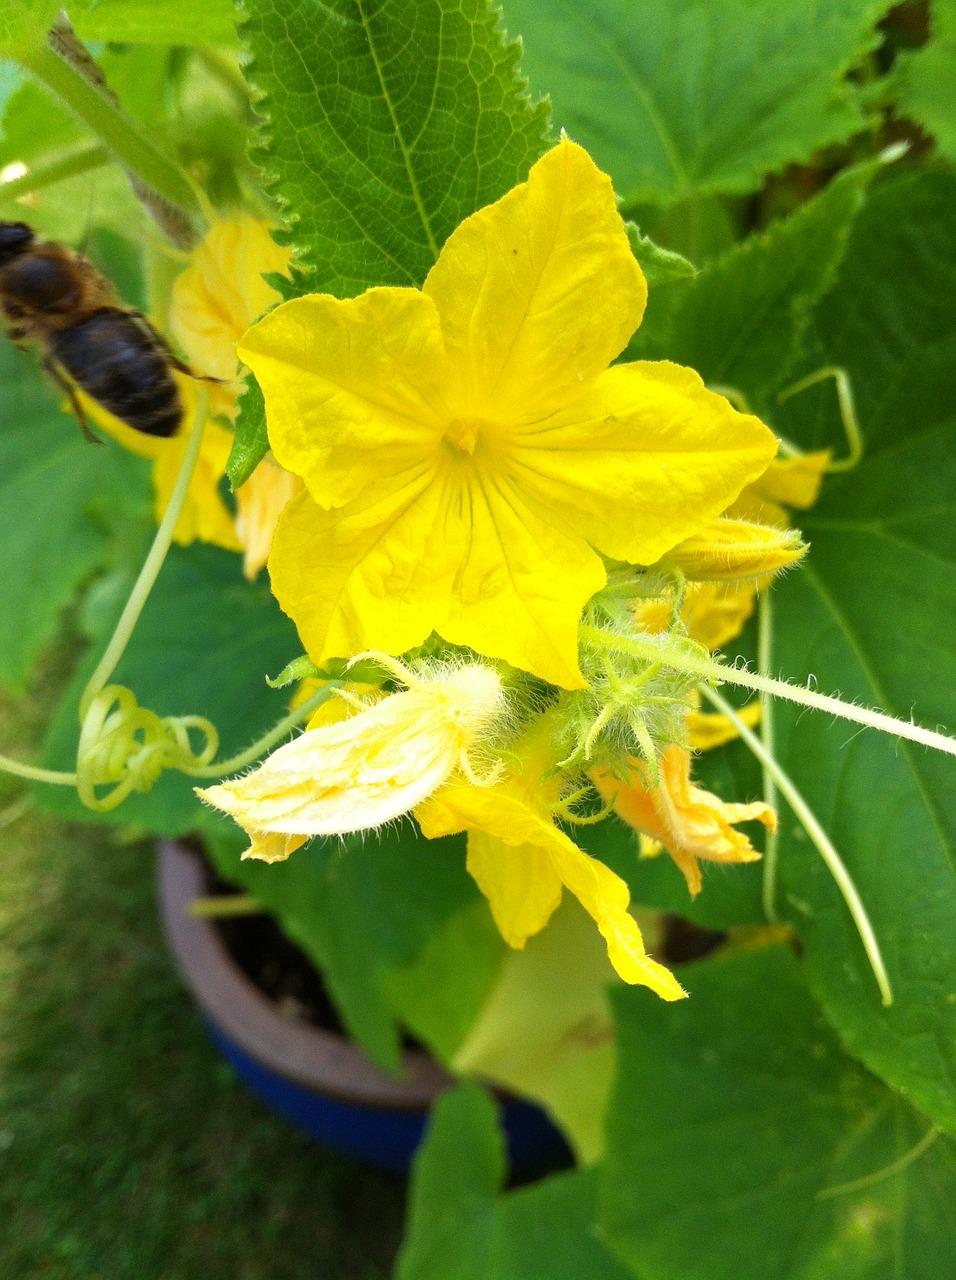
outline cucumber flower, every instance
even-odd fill
[[[243,856],[281,861],[312,836],[340,834],[373,829],[407,813],[457,770],[478,783],[468,752],[505,712],[505,701],[498,672],[476,663],[452,668],[441,665],[422,675],[400,668],[409,687],[366,706],[359,703],[358,713],[330,723],[321,715],[316,726],[272,753],[259,767],[244,776],[197,792],[203,800],[231,815],[249,834],[252,846]]]
[[[699,859],[727,864],[759,860],[760,856],[743,833],[734,830],[734,824],[755,819],[772,831],[776,830],[777,818],[773,809],[763,802],[727,803],[692,783],[690,778],[691,758],[689,751],[672,744],[660,756],[656,786],[652,783],[646,763],[632,760],[632,774],[626,783],[621,783],[606,772],[595,773],[594,781],[599,793],[614,806],[616,813],[637,831],[659,843],[672,858],[684,876],[692,896],[696,896],[702,886]]]
[[[515,747],[516,763],[496,784],[480,788],[461,775],[453,777],[414,810],[425,836],[432,838],[468,831],[467,868],[488,900],[494,919],[506,943],[521,950],[527,939],[541,931],[559,905],[565,888],[574,895],[594,920],[607,945],[609,960],[624,982],[648,986],[666,1001],[678,1000],[686,994],[672,973],[646,953],[639,926],[629,911],[629,891],[625,882],[603,863],[583,852],[554,822],[553,811],[560,799],[561,782],[553,773],[554,757],[548,743],[548,726],[546,717]]]
[[[237,349],[263,387],[273,455],[307,487],[282,513],[269,563],[273,589],[315,663],[373,648],[397,655],[423,643],[432,632],[568,688],[582,688],[576,630],[584,603],[607,582],[603,557],[648,566],[721,513],[771,462],[777,441],[761,423],[705,388],[697,373],[667,362],[610,365],[642,319],[647,288],[628,241],[611,185],[583,149],[565,139],[534,165],[527,181],[464,221],[448,239],[422,288],[373,288],[354,300],[311,295],[281,304],[248,332]]]
[[[234,437],[223,421],[235,419],[238,393],[236,343],[248,326],[280,296],[262,277],[264,273],[287,273],[290,251],[276,245],[269,234],[268,223],[243,215],[217,221],[191,255],[190,263],[173,284],[168,320],[171,333],[194,373],[222,380],[208,385],[210,416],[205,428],[199,458],[173,538],[184,546],[196,539],[243,553],[246,576],[252,578],[264,566],[280,510],[302,484],[267,458],[236,495],[237,513],[231,512],[220,491]],[[196,405],[196,382],[177,372],[176,377],[184,410],[185,428],[169,439],[146,435],[125,425],[87,397],[80,397],[88,416],[129,450],[152,460],[156,520],[162,519],[181,466]]]

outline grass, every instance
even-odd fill
[[[156,917],[153,850],[147,843],[122,844],[101,828],[65,825],[31,807],[22,813],[22,784],[0,774],[0,1275],[15,1280],[370,1280],[388,1276],[401,1231],[405,1182],[321,1149],[277,1119],[246,1093],[210,1045],[166,951]],[[37,686],[25,700],[0,697],[0,742],[5,750],[28,759],[54,695],[62,653],[49,656]]]

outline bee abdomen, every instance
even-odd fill
[[[72,327],[55,335],[50,344],[50,353],[81,389],[115,416],[134,429],[155,436],[168,437],[176,432],[182,420],[183,410],[178,388],[169,366],[169,356],[151,325],[142,316],[116,308],[104,308]]]

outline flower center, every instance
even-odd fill
[[[459,418],[451,421],[446,428],[444,439],[455,448],[470,455],[474,453],[483,424],[479,418]]]

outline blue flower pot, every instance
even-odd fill
[[[187,915],[188,902],[208,892],[202,861],[176,842],[160,842],[159,893],[167,938],[178,965],[199,1006],[209,1035],[245,1085],[269,1107],[298,1128],[338,1150],[387,1170],[406,1172],[423,1137],[431,1104],[454,1080],[429,1055],[419,1050],[406,1051],[403,1076],[396,1078],[377,1069],[356,1046],[338,1033],[286,1018],[235,964],[214,924]],[[525,1177],[571,1160],[564,1138],[539,1107],[515,1098],[500,1103],[512,1173]]]

